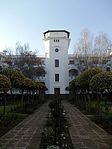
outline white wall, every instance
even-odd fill
[[[47,93],[50,94],[54,94],[54,88],[60,88],[60,94],[66,94],[68,93],[65,89],[69,84],[68,66],[68,49],[70,40],[67,35],[67,33],[63,32],[53,32],[49,33],[46,33],[49,35],[45,36],[44,42],[45,46],[46,49],[44,50],[47,51],[48,54],[45,61],[47,74],[46,75],[46,80],[45,82],[48,89]],[[59,82],[56,82],[55,79],[55,74],[58,73],[59,73]],[[55,67],[55,59],[59,59],[59,67]],[[55,48],[58,48],[59,50],[59,52],[55,52]],[[54,42],[54,40],[59,40],[59,42]]]

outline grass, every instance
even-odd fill
[[[105,114],[101,114],[103,115],[98,115],[90,117],[88,117],[98,125],[104,129],[105,130],[112,135],[112,114],[107,115]]]
[[[4,116],[1,116],[0,121],[0,137],[5,134],[5,133],[11,129],[19,123],[25,118],[27,117],[27,114],[15,113],[9,113]]]
[[[6,105],[5,109],[6,108],[5,110],[7,110],[4,112],[8,113],[12,111],[12,109],[16,107],[18,105]],[[3,108],[5,107],[1,106],[0,107],[0,114],[3,114]]]
[[[106,100],[106,104],[104,100],[101,101],[100,99],[100,102],[96,100],[89,100],[90,102],[91,103],[87,102],[85,103],[83,100],[79,99],[79,103],[76,103],[78,102],[74,100],[74,101],[75,102],[71,101],[72,104],[75,104],[76,107],[89,118],[97,124],[104,129],[109,133],[112,134],[112,101],[108,100],[110,101]]]
[[[1,104],[0,109],[0,137],[3,135],[12,128],[20,122],[25,118],[26,118],[28,114],[18,113],[14,112],[13,108],[14,109],[19,105],[15,104],[8,104],[10,105],[6,105],[5,110],[5,115],[3,114],[3,110],[4,108]]]
[[[104,102],[100,102],[100,105],[98,106],[96,101],[96,103],[94,102],[91,103],[90,112],[86,110],[83,111],[84,113],[85,114],[93,121],[98,125],[108,132],[108,133],[112,134],[112,105],[110,104],[109,104],[105,106],[105,103]]]
[[[19,123],[24,119],[30,114],[34,112],[40,105],[41,104],[27,105],[28,104],[24,105],[24,106],[19,103],[11,103],[13,104],[6,105],[5,110],[5,116],[3,113],[3,108],[4,108],[1,104],[0,107],[0,137],[5,134],[5,133],[11,129]]]

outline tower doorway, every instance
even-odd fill
[[[54,88],[54,93],[55,95],[59,95],[60,93],[60,88]]]

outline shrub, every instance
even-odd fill
[[[98,74],[97,74],[94,76],[93,77],[90,82],[90,86],[92,91],[97,92],[105,93],[106,92],[107,93],[112,92],[112,72],[102,72]]]
[[[0,74],[0,91],[5,93],[8,92],[11,87],[11,83],[9,79],[5,76]]]
[[[90,69],[89,69],[81,73],[76,79],[76,81],[73,81],[73,87],[76,86],[74,87],[78,87],[82,90],[89,90],[89,84],[92,77],[97,74],[101,72],[102,72],[102,70],[98,68],[92,68]]]

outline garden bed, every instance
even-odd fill
[[[90,117],[89,115],[89,117],[90,119],[102,128],[112,135],[112,115],[108,116],[110,115],[103,115],[99,116],[99,115],[94,116],[94,115]]]
[[[66,118],[66,114],[62,107],[61,102],[60,100],[56,100],[54,101],[49,104],[50,110],[49,114],[48,115],[46,124],[42,134],[41,142],[39,147],[41,148],[39,149],[49,149],[55,147],[53,148],[61,149],[59,148],[64,149],[73,149],[73,145],[70,137],[69,130],[70,125],[67,120]]]
[[[110,97],[108,97],[108,98],[104,96],[105,97],[103,97],[99,100],[96,98],[84,98],[84,99],[80,97],[81,95],[78,97],[80,98],[72,98],[69,102],[75,106],[77,108],[85,115],[94,122],[106,131],[112,135],[112,101]],[[83,93],[82,96],[84,96]]]
[[[22,114],[14,113],[9,113],[4,116],[2,115],[0,118],[0,137],[3,135],[15,126],[19,123],[25,118],[29,115],[25,114],[20,113]]]
[[[32,114],[35,110],[39,108],[41,104],[27,105],[29,104],[24,105],[18,104],[20,105],[10,105],[6,106],[5,114],[3,114],[3,106],[0,106],[0,137],[4,135],[7,132],[18,124],[22,121],[30,114]]]

